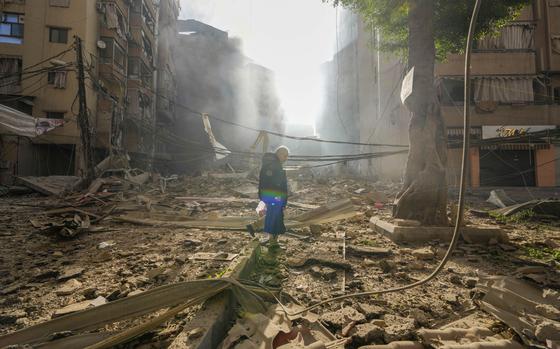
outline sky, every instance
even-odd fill
[[[279,95],[289,123],[312,124],[321,106],[320,67],[322,63],[332,59],[335,50],[336,26],[336,10],[329,4],[325,4],[320,0],[181,0],[181,19],[197,19],[229,33],[230,37],[241,37],[245,55],[262,65],[274,71]]]

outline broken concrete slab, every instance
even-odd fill
[[[225,337],[228,330],[236,315],[236,311],[235,307],[238,303],[233,294],[229,293],[226,294],[222,293],[209,299],[205,302],[201,311],[189,322],[185,326],[182,331],[168,347],[170,349],[185,349],[192,348],[209,349],[216,348]],[[224,276],[241,279],[248,277],[251,271],[255,266],[260,252],[260,245],[252,244],[246,250],[242,252],[242,257],[232,262]]]
[[[359,312],[355,309],[350,307],[345,307],[342,309],[337,311],[324,313],[320,318],[323,322],[337,330],[341,330],[342,329],[352,322],[358,323],[362,323],[366,321],[365,315]]]
[[[64,281],[79,276],[83,273],[85,269],[80,267],[72,267],[74,268],[70,268],[63,270],[63,271],[57,278],[58,281]]]
[[[366,316],[367,319],[370,320],[379,318],[386,313],[386,308],[373,304],[362,303],[358,303],[357,310]]]
[[[407,242],[424,242],[432,240],[450,241],[453,233],[453,227],[430,227],[422,226],[418,227],[408,226],[398,226],[390,222],[383,220],[378,217],[372,217],[370,220],[370,227],[377,232],[384,235],[393,241],[398,243]],[[460,232],[464,240],[469,243],[487,244],[492,238],[501,243],[505,243],[508,241],[507,234],[499,228],[494,226],[488,226],[479,225],[475,226],[468,226],[460,228]]]
[[[355,256],[360,257],[373,257],[371,256],[383,257],[388,256],[392,254],[392,250],[388,248],[376,247],[364,246],[350,245],[346,245],[346,254]]]
[[[88,300],[78,303],[74,303],[57,310],[53,313],[52,317],[55,318],[70,314],[87,309],[91,307],[95,307],[107,303],[107,301],[104,297],[100,296],[92,300]]]
[[[64,296],[71,295],[82,287],[82,283],[75,279],[71,279],[66,282],[58,289],[56,290],[56,294],[59,296]]]
[[[48,196],[59,196],[68,191],[73,190],[74,186],[82,179],[80,177],[72,176],[50,176],[46,177],[16,177],[16,181],[27,187],[32,189],[38,192]]]
[[[413,256],[418,259],[423,260],[430,260],[434,258],[435,256],[434,251],[433,251],[429,248],[419,248],[421,249],[416,249],[411,252],[412,256]]]

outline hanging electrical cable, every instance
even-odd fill
[[[469,103],[465,103],[463,113],[464,123],[463,144],[461,174],[457,213],[451,241],[445,255],[436,268],[425,278],[413,283],[407,285],[379,290],[356,293],[336,297],[321,301],[296,312],[289,312],[278,298],[274,294],[270,293],[282,307],[284,312],[291,316],[295,316],[306,312],[328,303],[356,297],[379,295],[403,291],[420,286],[428,282],[437,276],[443,269],[451,257],[459,239],[460,231],[464,216],[464,199],[469,161],[470,133],[466,131],[470,129],[470,107]],[[473,38],[481,2],[481,0],[476,0],[470,22],[465,53],[465,65],[464,69],[465,83],[464,90],[465,98],[470,95],[470,66]],[[247,283],[260,287],[270,292],[267,288],[257,283],[247,281]]]

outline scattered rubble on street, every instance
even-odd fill
[[[220,280],[234,270],[232,266],[246,263],[244,253],[253,239],[244,229],[246,224],[259,225],[254,209],[258,201],[230,189],[257,186],[248,173],[237,176],[223,176],[218,173],[176,178],[167,182],[163,191],[158,176],[145,177],[139,182],[127,178],[126,171],[113,171],[83,191],[71,191],[53,197],[38,193],[1,197],[2,217],[0,267],[0,335],[35,333],[18,330],[37,331],[55,320],[65,321],[70,314],[80,321],[90,310],[131,302],[156,292],[184,287],[197,280]],[[268,302],[267,311],[254,313],[245,311],[235,316],[236,325],[224,329],[221,348],[248,348],[257,343],[269,343],[262,348],[374,348],[389,343],[395,348],[414,348],[426,345],[436,348],[472,343],[486,348],[558,345],[559,299],[560,232],[558,221],[546,224],[531,220],[511,222],[498,217],[467,214],[469,224],[499,226],[508,239],[478,243],[460,242],[443,272],[428,284],[402,292],[375,297],[356,297],[326,304],[296,317],[290,316],[261,288],[250,287]],[[429,276],[449,247],[445,239],[397,243],[371,228],[371,218],[393,222],[397,227],[418,228],[414,222],[392,221],[389,201],[376,209],[381,192],[385,198],[394,195],[399,186],[381,183],[372,184],[350,179],[322,180],[295,175],[301,189],[291,194],[286,221],[291,230],[280,241],[280,251],[273,253],[263,249],[247,279],[275,292],[281,287],[283,304],[293,311],[329,298],[412,283]],[[198,322],[190,323],[203,308],[199,306],[213,294],[193,298],[192,306],[167,303],[167,299],[133,317],[106,326],[104,331],[76,337],[86,343],[112,340],[114,333],[127,333],[127,347],[157,347],[186,348],[184,343],[204,343],[207,337],[207,326]],[[85,322],[60,326],[41,341],[64,340],[66,344],[86,327]],[[492,210],[490,204],[481,200],[470,204],[480,210]],[[8,343],[8,337],[0,337],[0,344]]]

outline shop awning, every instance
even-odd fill
[[[534,150],[549,149],[551,144],[545,143],[501,143],[503,144],[498,144],[480,145],[480,149],[485,150],[494,150],[498,149],[503,150]]]
[[[24,113],[4,105],[0,104],[0,135],[10,135],[34,138],[56,128],[64,125],[64,119],[35,118],[30,115]]]
[[[4,105],[0,104],[0,134],[21,136],[33,138],[38,135],[36,127],[36,118]]]

